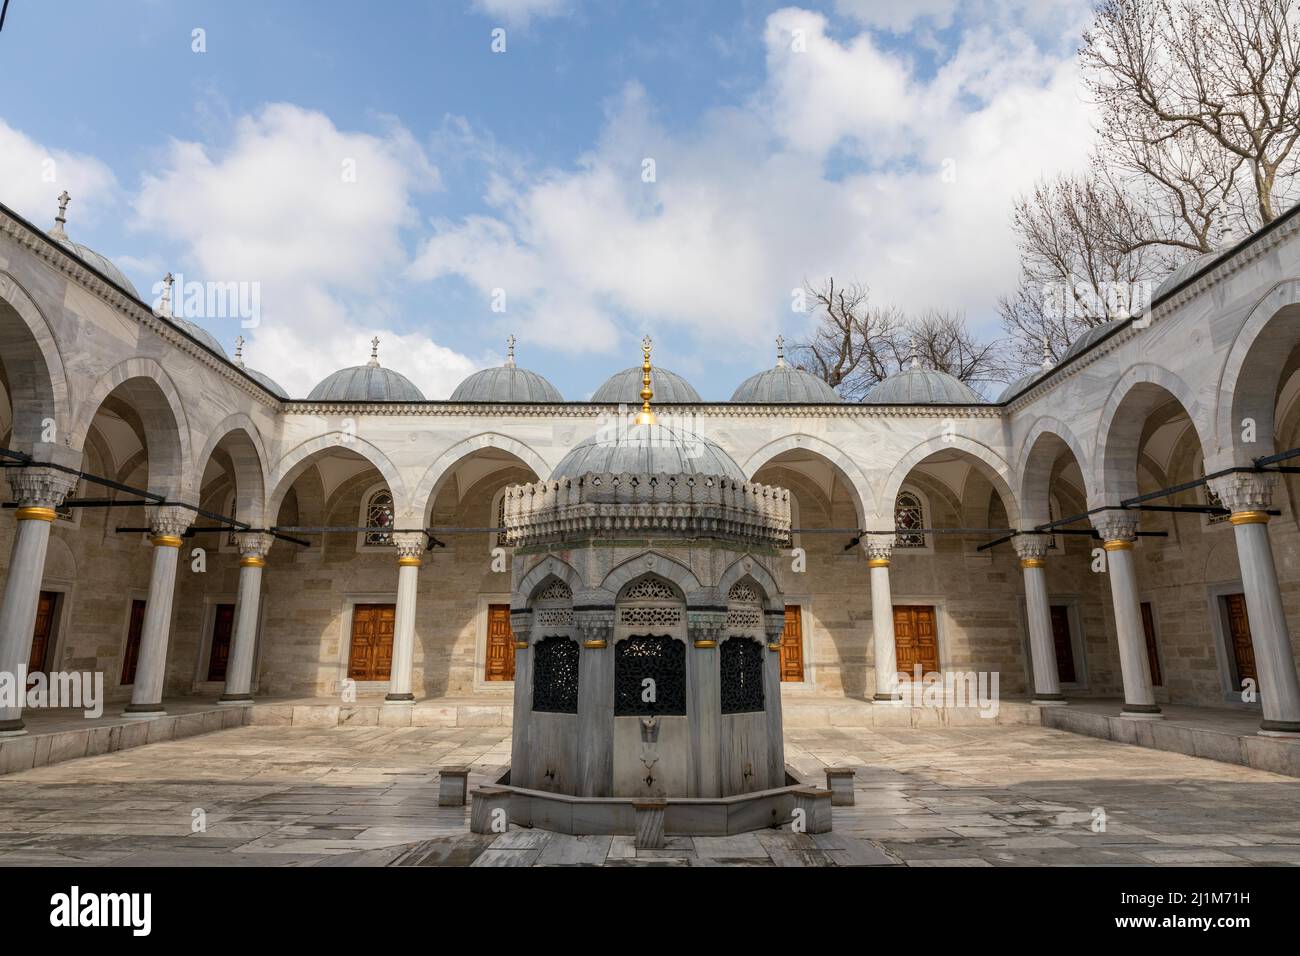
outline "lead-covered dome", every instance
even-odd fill
[[[604,428],[569,451],[551,475],[552,480],[577,477],[587,473],[652,475],[659,474],[677,474],[723,476],[744,483],[747,479],[742,470],[726,452],[713,442],[691,432],[655,422],[651,424],[635,424],[617,423]]]
[[[863,400],[864,404],[894,404],[909,405],[932,404],[946,405],[959,404],[978,404],[985,401],[969,387],[950,374],[932,369],[925,369],[914,363],[912,367],[889,376],[870,390]]]
[[[1117,328],[1123,320],[1115,319],[1090,328],[1071,343],[1061,360],[1062,364],[1082,353]]]
[[[242,359],[242,353],[244,341],[243,336],[237,337],[233,364],[258,383],[270,393],[283,400],[288,400],[290,397],[285,389],[264,373],[247,367]]]
[[[642,367],[633,367],[618,372],[601,385],[592,396],[591,402],[614,404],[641,404]],[[651,383],[656,403],[697,403],[702,400],[695,389],[681,376],[664,368],[654,367],[651,373]]]
[[[380,367],[377,356],[378,338],[372,340],[372,354],[369,362],[365,365],[346,368],[333,373],[314,387],[308,395],[308,401],[337,401],[370,402],[378,401],[407,402],[425,401],[424,396],[417,387],[404,376],[392,370]]]
[[[228,357],[223,347],[215,336],[193,321],[179,316],[170,315],[166,317],[174,324],[217,354],[223,357]]]
[[[64,227],[66,220],[66,207],[71,198],[65,190],[58,198],[59,204],[59,212],[55,220],[55,225],[46,233],[61,246],[81,259],[101,274],[139,300],[140,295],[132,283],[111,260],[88,247],[69,238]]]
[[[778,337],[776,366],[749,377],[739,385],[730,399],[736,403],[772,403],[785,404],[812,403],[821,404],[842,402],[841,397],[826,382],[802,369],[787,366],[784,359],[783,340]]]
[[[514,351],[515,338],[511,335],[508,340],[508,353],[505,365],[476,371],[453,390],[450,400],[456,402],[498,402],[503,403],[564,402],[563,398],[559,391],[542,375],[516,366]]]

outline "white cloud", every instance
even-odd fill
[[[863,280],[872,285],[876,298],[910,308],[937,306],[968,310],[976,320],[990,320],[997,297],[1014,286],[1018,258],[1009,226],[1011,200],[1041,176],[1082,165],[1090,138],[1090,112],[1078,95],[1074,57],[1045,55],[1028,35],[1013,30],[971,29],[937,72],[921,77],[912,63],[883,51],[867,31],[838,41],[821,14],[786,8],[769,16],[763,38],[767,54],[767,80],[744,105],[709,112],[693,131],[674,131],[657,123],[647,94],[633,84],[611,105],[602,138],[568,168],[533,173],[501,172],[488,192],[489,214],[437,224],[411,268],[416,278],[462,277],[486,296],[495,288],[506,288],[521,337],[568,351],[606,351],[624,335],[675,324],[707,351],[720,346],[766,356],[777,327],[791,332],[790,294],[805,276]],[[655,159],[656,183],[641,181],[644,157]],[[794,29],[805,30],[805,52],[790,49]]]
[[[118,188],[114,175],[105,164],[90,156],[46,147],[0,120],[0,182],[3,186],[1,201],[43,229],[50,227],[57,212],[57,197],[65,189],[74,200],[69,209],[67,231],[75,239],[78,233],[77,224],[95,223],[118,201]]]
[[[865,25],[895,32],[904,32],[911,28],[918,20],[925,19],[932,21],[936,27],[944,28],[951,24],[957,4],[956,0],[908,0],[904,3],[897,0],[836,0],[835,7],[838,13],[848,16]]]
[[[567,15],[571,9],[571,0],[473,0],[473,9],[485,15],[503,21],[507,26],[526,27],[533,18],[539,19]]]
[[[376,330],[395,327],[384,305],[407,263],[400,230],[418,223],[411,195],[439,187],[439,175],[406,129],[388,120],[381,135],[340,130],[323,114],[286,104],[275,104],[235,121],[229,147],[219,151],[195,142],[171,142],[160,171],[145,177],[134,202],[135,226],[152,231],[188,251],[191,272],[185,280],[259,283],[262,312],[258,326],[247,331],[249,364],[275,377],[294,396],[304,396],[313,384],[339,367],[364,363],[369,350],[340,344],[367,341]],[[474,366],[467,358],[436,345],[425,336],[389,333],[392,363],[431,397],[450,390],[445,383]],[[227,344],[241,331],[235,318],[204,317],[197,320]]]

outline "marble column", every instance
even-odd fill
[[[1060,691],[1059,675],[1051,621],[1045,569],[1048,535],[1035,533],[1021,533],[1012,540],[1023,570],[1034,687],[1034,703],[1044,705],[1061,705],[1066,701]]]
[[[874,700],[882,702],[901,701],[901,696],[898,676],[892,600],[889,571],[895,535],[873,535],[867,537],[866,547],[870,580],[873,635],[873,654],[875,673],[875,687]]]
[[[785,612],[783,607],[764,610],[764,622],[767,652],[764,665],[764,702],[767,714],[767,741],[769,758],[767,788],[776,788],[786,786],[783,743],[783,728],[781,690],[781,644],[785,622]]]
[[[526,731],[531,722],[533,657],[532,650],[532,627],[534,616],[532,609],[511,607],[511,627],[514,638],[515,667],[513,689],[512,739],[510,771],[512,784],[519,786],[531,786],[528,770],[524,763],[527,752]]]
[[[693,776],[691,797],[716,797],[721,795],[721,688],[718,644],[725,628],[726,611],[688,609],[688,640],[687,657],[688,715],[690,722]]]
[[[1135,514],[1118,509],[1098,513],[1091,521],[1102,538],[1106,556],[1106,566],[1111,588],[1125,700],[1120,716],[1153,719],[1161,717],[1161,709],[1155,702],[1144,629],[1142,621],[1133,550],[1138,519]]]
[[[390,703],[413,703],[412,678],[415,636],[415,621],[419,572],[426,547],[426,535],[422,532],[402,532],[391,535],[398,555],[398,584],[395,611],[393,649],[390,676],[390,688],[385,700]]]
[[[251,687],[259,618],[262,576],[267,554],[274,540],[270,534],[258,532],[242,532],[236,534],[236,541],[241,555],[239,581],[231,648],[224,692],[219,699],[220,703],[241,704],[252,700]]]
[[[614,653],[613,640],[614,610],[601,608],[576,612],[576,631],[580,639],[578,695],[578,729],[580,744],[577,749],[578,796],[610,796],[613,791],[614,763]],[[528,697],[531,704],[531,685]]]
[[[1262,473],[1238,473],[1211,481],[1211,485],[1231,514],[1257,672],[1259,697],[1263,714],[1260,733],[1271,736],[1300,736],[1300,685],[1269,537],[1267,508],[1271,507],[1277,479],[1275,475]]]
[[[184,508],[168,505],[155,508],[150,518],[151,542],[153,549],[151,575],[131,701],[125,711],[126,716],[153,717],[165,713],[162,702],[177,568],[184,533],[192,522],[193,512]]]
[[[57,510],[75,486],[75,477],[51,467],[8,468],[8,480],[18,508],[15,512],[16,529],[0,613],[0,673],[14,680],[15,706],[0,706],[0,737],[25,733],[22,717],[22,705],[25,694],[25,679],[20,679],[29,662],[49,535]]]

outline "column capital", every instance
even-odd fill
[[[1022,568],[1040,567],[1044,566],[1049,540],[1048,534],[1033,532],[1023,532],[1012,538],[1012,544],[1021,562]]]
[[[574,612],[574,626],[583,647],[589,649],[604,649],[611,640],[614,626],[615,612],[613,607],[596,609],[587,609]]]
[[[1105,543],[1121,543],[1131,546],[1136,537],[1138,518],[1137,514],[1116,508],[1104,511],[1092,516],[1092,524]]]
[[[396,532],[390,536],[398,557],[399,566],[419,566],[427,546],[427,539],[424,532]]]
[[[74,489],[78,480],[76,476],[56,469],[42,466],[13,467],[6,470],[13,498],[20,508],[36,508],[55,509],[61,506]]]
[[[149,511],[149,520],[150,532],[155,544],[161,543],[168,546],[179,547],[181,537],[192,523],[193,513],[189,509],[174,505],[153,506]]]
[[[235,536],[238,549],[241,556],[241,566],[262,567],[265,563],[265,558],[272,545],[274,538],[271,534],[263,532],[236,532]]]
[[[1274,489],[1277,483],[1277,474],[1261,473],[1238,472],[1207,481],[1208,487],[1216,494],[1224,506],[1235,514],[1243,512],[1263,512],[1272,506]],[[1268,520],[1265,514],[1262,520]]]
[[[697,610],[687,609],[688,633],[695,647],[700,648],[709,648],[716,647],[726,627],[727,611],[707,610]]]
[[[888,567],[896,539],[894,534],[868,534],[863,546],[868,558],[869,567]]]

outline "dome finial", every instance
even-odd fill
[[[516,339],[514,335],[510,334],[507,338],[508,351],[505,366],[511,368],[516,367],[515,354],[515,347]]]
[[[174,317],[172,301],[172,296],[175,279],[172,273],[168,272],[165,276],[162,281],[163,286],[161,300],[161,314],[169,319]]]
[[[784,343],[784,337],[779,334],[776,338],[777,353],[776,368],[785,368]]]
[[[58,204],[58,213],[55,218],[55,224],[48,233],[52,236],[59,239],[66,239],[66,233],[64,227],[66,221],[66,212],[67,206],[71,198],[65,188],[57,198]]]
[[[919,355],[916,344],[916,336],[913,334],[909,336],[909,347],[912,356],[911,361],[911,369],[919,369],[921,366]]]
[[[242,350],[245,340],[243,335],[236,336],[235,345],[234,357],[233,361],[236,366],[242,368],[244,364],[242,357]]]
[[[653,394],[651,383],[651,374],[652,368],[650,356],[652,345],[652,340],[647,334],[642,341],[643,354],[642,379],[643,386],[640,395],[643,401],[641,412],[636,416],[635,423],[639,425],[652,425],[656,423],[656,418],[650,404]]]
[[[1045,370],[1052,368],[1054,365],[1048,336],[1044,335],[1042,343],[1042,368]]]
[[[371,341],[371,355],[368,364],[369,367],[379,367],[378,354],[378,349],[380,341],[377,335]]]

